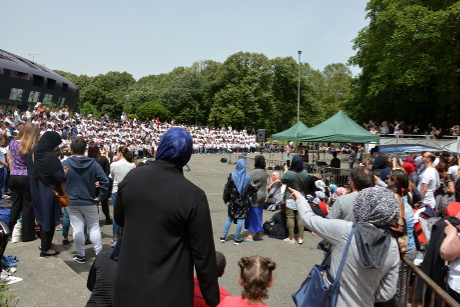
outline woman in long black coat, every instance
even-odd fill
[[[131,170],[119,185],[114,216],[116,223],[123,227],[122,242],[114,288],[114,306],[132,306],[191,307],[193,303],[194,282],[193,277],[195,267],[203,296],[209,306],[218,306],[219,296],[214,242],[209,208],[205,192],[183,177],[182,168],[190,158],[192,150],[192,137],[183,128],[172,128],[165,133],[159,144],[155,161],[150,165]]]
[[[27,163],[34,213],[36,219],[41,228],[40,240],[41,238],[40,256],[45,257],[58,255],[60,253],[51,249],[51,244],[54,234],[56,225],[60,223],[60,208],[58,199],[50,187],[51,185],[61,196],[62,194],[60,183],[66,181],[66,175],[68,168],[64,169],[59,159],[54,151],[61,143],[61,137],[57,132],[48,131],[43,134],[38,143],[37,148],[28,155],[26,163]]]

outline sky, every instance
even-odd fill
[[[144,0],[80,0],[76,1],[36,0],[5,0],[0,2],[0,48],[20,56],[30,59],[51,69],[93,76],[111,71],[128,72],[136,79],[153,74],[167,73],[180,66],[191,66],[195,61],[208,60],[223,62],[231,55],[240,51],[262,53],[271,58],[292,56],[298,62],[298,51],[302,51],[301,62],[307,62],[315,69],[322,70],[326,65],[334,63],[347,63],[348,59],[355,54],[352,41],[367,24],[365,8],[367,1],[361,0],[247,0]],[[359,67],[349,67],[355,75],[360,72]]]

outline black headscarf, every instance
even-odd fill
[[[29,154],[27,158],[27,162],[31,167],[34,177],[43,177],[50,176],[63,169],[61,162],[57,156],[54,152],[54,149],[62,143],[61,136],[56,132],[52,131],[46,131],[40,139],[38,143],[37,148]],[[34,154],[34,162],[32,162],[32,154]]]
[[[262,155],[258,155],[254,157],[255,164],[255,168],[258,169],[265,169],[266,165],[265,157]]]
[[[304,167],[303,161],[301,156],[297,155],[295,155],[292,160],[291,166],[290,169],[292,171],[299,173],[303,171]]]

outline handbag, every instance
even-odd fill
[[[292,297],[297,307],[315,307],[319,306],[324,307],[336,307],[338,296],[340,292],[340,282],[339,282],[341,273],[352,239],[356,229],[354,226],[351,231],[335,279],[330,273],[330,268],[325,263],[331,252],[329,251],[320,265],[315,265],[310,272],[308,276],[296,293],[292,294]]]
[[[52,187],[47,183],[45,178],[43,177],[41,177],[45,184],[53,191],[59,202],[61,208],[65,208],[66,207],[70,204],[70,200],[68,195],[66,192],[66,184],[63,182],[60,183],[61,189],[63,194],[61,195]],[[32,153],[32,162],[34,163],[35,161],[34,157],[34,153]]]
[[[59,194],[53,187],[49,186],[56,196],[59,202],[61,208],[65,208],[66,207],[70,204],[70,200],[68,195],[65,190],[66,188],[66,186],[64,182],[61,182],[61,188],[64,194],[60,195]],[[46,183],[46,181],[42,176],[42,178]]]

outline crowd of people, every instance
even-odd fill
[[[101,145],[101,150],[104,155],[110,151],[117,152],[119,147],[124,146],[129,149],[135,158],[148,158],[153,157],[162,136],[167,130],[173,127],[181,127],[188,131],[193,137],[193,154],[254,152],[259,149],[255,130],[248,131],[245,129],[240,131],[232,129],[231,125],[218,128],[205,126],[183,125],[176,124],[174,120],[170,122],[161,122],[158,118],[150,120],[140,121],[138,117],[129,120],[124,114],[121,119],[112,119],[106,114],[100,118],[96,118],[91,115],[83,116],[77,112],[72,114],[65,108],[47,109],[38,104],[33,111],[19,112],[16,108],[5,113],[0,107],[0,114],[2,118],[0,126],[0,132],[7,136],[13,136],[16,131],[20,130],[21,126],[27,123],[34,123],[40,127],[40,136],[47,131],[55,131],[63,137],[63,141],[69,145],[74,138],[83,137]]]
[[[338,306],[391,306],[407,299],[405,275],[401,273],[401,255],[420,265],[422,270],[431,277],[456,300],[460,303],[460,250],[454,245],[460,243],[459,233],[460,221],[459,162],[457,154],[446,152],[423,152],[403,158],[393,153],[390,157],[380,153],[351,170],[349,184],[338,188],[334,183],[328,186],[319,178],[307,173],[300,155],[293,156],[290,168],[286,166],[282,177],[274,171],[270,179],[265,169],[265,159],[260,154],[254,158],[254,169],[247,175],[245,160],[241,159],[237,162],[236,171],[230,174],[224,192],[224,200],[228,205],[228,216],[220,241],[225,244],[231,223],[237,224],[234,240],[235,245],[262,240],[264,231],[271,238],[282,239],[288,243],[303,243],[305,230],[324,239],[321,245],[324,250],[331,252],[331,271],[336,272],[352,227],[356,227],[356,234],[351,246],[352,251],[344,266],[342,277],[347,279],[340,292]],[[451,261],[446,284],[443,278],[437,278],[444,264],[443,260]],[[259,208],[280,211],[264,222]],[[244,225],[249,234],[244,238],[239,238]],[[400,293],[398,280],[403,287]],[[416,297],[422,301],[422,293]]]
[[[198,306],[193,297],[201,298],[202,306],[262,306],[274,281],[271,273],[277,266],[270,259],[258,256],[243,257],[238,264],[241,270],[238,282],[243,288],[242,296],[232,297],[217,285],[226,259],[215,250],[209,205],[204,191],[185,178],[182,170],[196,151],[197,138],[206,143],[211,138],[238,143],[254,140],[254,135],[230,130],[188,127],[150,122],[97,120],[54,110],[50,118],[37,108],[27,121],[11,123],[0,135],[4,150],[0,154],[0,188],[5,187],[7,174],[12,206],[9,226],[13,229],[22,215],[22,241],[36,240],[35,220],[40,227],[40,258],[50,258],[60,255],[51,245],[57,226],[63,229],[63,244],[68,244],[68,227],[72,226],[76,255],[72,258],[79,263],[86,263],[85,244],[92,244],[97,256],[90,273],[87,286],[94,292],[87,306],[109,305],[122,306],[153,304],[157,306]],[[246,159],[238,160],[235,171],[228,176],[223,198],[229,209],[220,242],[227,243],[231,224],[237,224],[233,245],[250,244],[264,240],[265,233],[272,238],[278,238],[289,244],[303,244],[305,230],[324,239],[320,246],[330,254],[331,273],[336,274],[346,243],[351,239],[351,246],[341,274],[342,284],[337,306],[389,306],[407,298],[406,290],[399,291],[398,281],[405,285],[410,281],[403,280],[401,254],[415,263],[418,251],[427,254],[420,268],[438,283],[445,281],[438,275],[444,260],[450,261],[447,284],[451,296],[460,303],[460,257],[458,229],[460,212],[458,181],[459,163],[456,154],[423,152],[413,157],[387,156],[381,153],[357,166],[350,165],[350,183],[343,187],[328,185],[305,169],[303,155],[293,155],[290,166],[285,165],[283,174],[275,172],[268,176],[264,155],[254,157],[254,170],[246,174]],[[112,253],[102,249],[99,219],[99,204],[105,216],[106,224],[113,225],[113,243],[118,253],[114,262]],[[144,142],[145,138],[156,144],[145,156],[154,155],[155,160],[136,165],[135,160],[143,150],[133,150],[131,142]],[[278,211],[267,221],[263,221],[264,209]],[[111,196],[114,209],[113,220],[108,209],[108,200]],[[66,193],[70,203],[60,211]],[[241,238],[243,226],[248,234]],[[10,116],[3,114],[4,123]],[[181,289],[181,295],[176,295],[177,289]]]
[[[410,135],[424,135],[429,136],[434,139],[441,139],[447,136],[460,136],[460,125],[454,125],[450,128],[446,129],[441,127],[437,127],[431,123],[428,124],[426,128],[423,127],[419,124],[411,125],[413,124],[407,124],[403,121],[399,121],[395,120],[394,122],[388,121],[384,121],[380,124],[376,124],[373,120],[370,120],[369,123],[364,123],[362,126],[373,134],[379,134],[382,136],[398,135],[401,136],[409,134]]]

